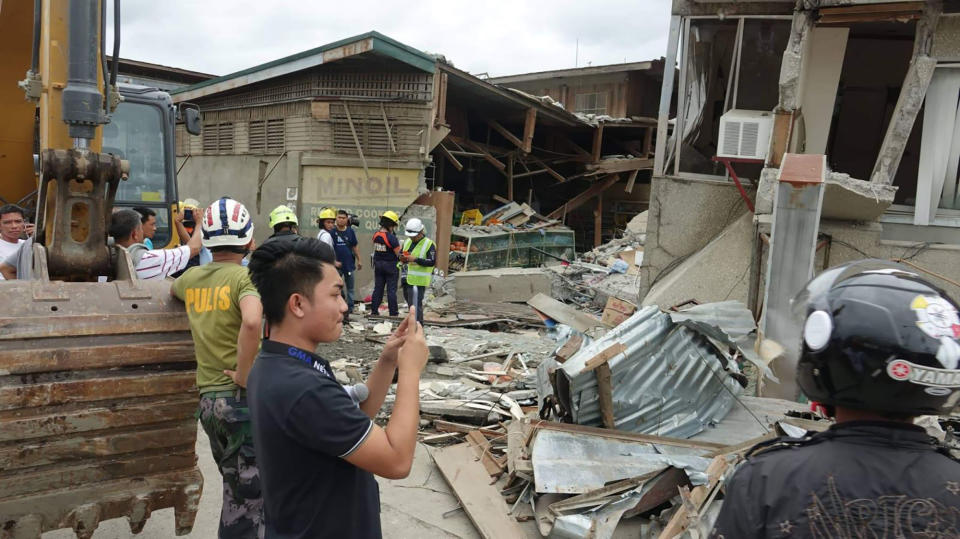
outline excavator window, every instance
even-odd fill
[[[127,180],[120,183],[116,197],[116,204],[167,203],[165,159],[162,116],[159,108],[148,104],[125,102],[119,105],[112,117],[111,122],[103,127],[103,152],[113,154],[130,161],[130,172]]]

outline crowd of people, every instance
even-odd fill
[[[353,273],[362,267],[348,212],[329,209],[320,213],[318,238],[301,237],[296,213],[280,205],[268,219],[274,233],[258,248],[254,240],[255,225],[243,203],[224,197],[203,209],[179,212],[174,222],[183,244],[171,249],[151,249],[146,244],[151,214],[124,209],[113,214],[111,235],[125,249],[142,279],[174,277],[170,292],[184,303],[195,346],[199,400],[198,416],[223,480],[220,538],[380,538],[379,491],[374,477],[403,478],[411,471],[419,424],[419,382],[428,357],[420,307],[436,261],[436,249],[419,219],[406,221],[402,244],[396,236],[401,217],[386,210],[373,237],[375,285],[371,307],[376,314],[385,294],[390,315],[400,315],[396,296],[399,279],[411,309],[388,340],[361,391],[338,384],[332,364],[315,352],[321,343],[337,341],[352,307]],[[960,500],[960,466],[949,451],[912,422],[919,415],[950,415],[960,397],[960,320],[957,305],[948,295],[906,268],[870,259],[835,267],[814,278],[794,300],[797,327],[801,329],[802,351],[797,372],[799,387],[836,423],[823,433],[797,438],[778,438],[754,447],[725,488],[724,503],[710,538],[917,536],[957,537]],[[0,253],[8,256],[0,268],[8,278],[22,277],[15,259],[29,230],[21,209],[0,207]],[[373,422],[392,383],[397,383],[395,405],[385,428]],[[205,249],[210,261],[198,260]]]

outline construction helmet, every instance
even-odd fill
[[[405,228],[405,235],[408,237],[415,237],[420,233],[424,231],[424,226],[420,218],[412,218],[407,221]]]
[[[336,210],[332,208],[325,208],[321,210],[318,216],[318,220],[336,219]]]
[[[181,204],[180,202],[181,207],[186,208],[193,208],[198,209],[201,207],[199,202],[195,199],[191,198],[186,198]]]
[[[242,203],[227,197],[223,197],[213,203],[205,209],[201,225],[202,233],[202,246],[212,248],[224,246],[246,246],[253,237],[254,226],[249,213]]]
[[[960,322],[957,304],[942,291],[905,267],[882,260],[863,260],[829,269],[814,279],[794,299],[794,313],[802,333],[802,351],[797,370],[798,385],[810,399],[824,404],[894,414],[911,415],[949,415],[960,399]]]
[[[269,215],[269,226],[272,228],[283,223],[291,223],[294,225],[298,225],[298,219],[295,213],[291,209],[284,205],[280,205],[271,211]]]
[[[392,221],[399,226],[400,217],[395,211],[387,210],[380,216],[388,219]]]

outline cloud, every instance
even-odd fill
[[[121,57],[222,75],[374,29],[419,50],[442,54],[462,70],[494,76],[572,67],[647,60],[664,56],[669,25],[670,0],[608,0],[602,4],[559,0],[489,0],[485,2],[454,0],[423,0],[411,3],[365,0],[356,0],[335,4],[283,0],[272,3],[249,0],[167,0],[163,2],[122,3]]]

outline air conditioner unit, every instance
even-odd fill
[[[765,159],[768,151],[773,125],[773,113],[766,111],[757,111],[733,109],[724,114],[720,120],[718,148],[718,157],[757,159]]]

